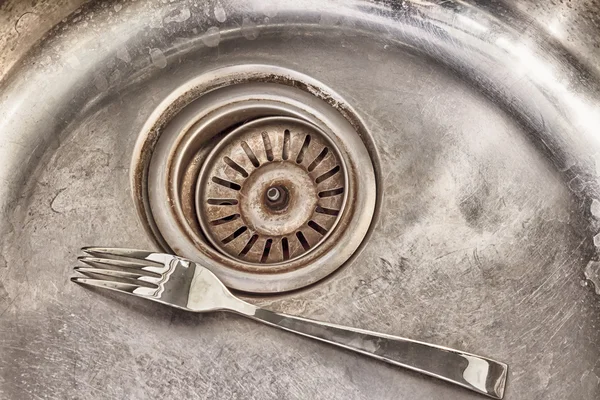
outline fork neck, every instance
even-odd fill
[[[234,298],[237,300],[227,305],[227,310],[233,312],[250,317],[254,317],[259,309],[260,308],[256,306],[237,298]]]

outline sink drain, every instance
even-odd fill
[[[196,199],[201,226],[214,247],[236,259],[265,264],[282,262],[295,259],[318,247],[329,235],[342,215],[345,201],[346,173],[345,165],[335,145],[315,126],[295,118],[283,117],[274,117],[255,120],[238,128],[219,143],[207,158],[201,171]]]
[[[132,163],[132,184],[137,210],[147,230],[158,245],[165,250],[196,260],[213,271],[230,287],[249,292],[268,293],[288,291],[309,285],[327,276],[342,265],[357,251],[368,232],[375,211],[376,199],[376,177],[372,159],[368,149],[372,149],[368,134],[358,119],[341,98],[319,83],[299,73],[276,67],[251,65],[224,68],[202,76],[173,93],[156,111],[140,135]]]

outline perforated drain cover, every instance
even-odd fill
[[[300,257],[318,246],[327,238],[339,219],[345,203],[346,169],[337,149],[316,126],[294,118],[284,117],[271,117],[257,120],[242,126],[228,135],[209,155],[201,172],[198,187],[197,208],[203,230],[215,248],[235,258],[256,263],[279,263]]]

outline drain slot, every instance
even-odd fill
[[[283,237],[281,241],[282,252],[283,254],[283,259],[287,261],[290,258],[289,245],[287,237]]]
[[[230,235],[220,241],[224,244],[227,244],[231,242],[240,236],[249,229],[245,226],[244,226],[242,227],[241,227],[235,231]]]
[[[310,245],[307,240],[303,233],[299,231],[299,232],[296,233],[296,238],[297,236],[298,240],[304,249],[306,251],[310,250]]]
[[[322,191],[318,193],[318,196],[321,198],[331,197],[339,195],[344,193],[344,188],[337,188],[335,189]]]
[[[253,235],[239,254],[240,257],[244,257],[252,248],[260,236],[256,235],[257,234]]]
[[[241,166],[231,159],[229,157],[225,156],[223,160],[228,166],[240,174],[242,177],[247,178],[249,175],[247,171]]]
[[[318,206],[315,211],[318,213],[323,214],[325,214],[331,216],[336,216],[339,214],[339,210],[331,209]]]
[[[321,226],[317,223],[311,220],[311,221],[308,222],[308,226],[323,236],[327,234],[327,230]]]
[[[297,156],[296,161],[297,164],[301,164],[303,162],[304,158],[304,154],[309,145],[310,145],[311,137],[310,135],[307,135],[305,138],[304,142]]]
[[[320,164],[327,155],[329,151],[329,150],[326,146],[313,161],[308,167],[308,171],[311,172]]]
[[[274,159],[273,152],[270,140],[267,132],[263,131],[261,135],[262,135],[263,140],[265,149],[266,156],[268,161],[273,161]]]
[[[234,199],[208,199],[207,202],[209,205],[226,206],[232,205],[236,205],[238,204],[238,200]]]
[[[221,218],[210,222],[211,225],[216,226],[224,224],[229,222],[234,221],[240,218],[240,214],[235,214],[225,217]]]
[[[215,176],[211,178],[213,182],[224,187],[238,191],[242,188],[239,184],[225,180],[216,176]]]
[[[241,146],[243,149],[245,153],[255,168],[258,168],[260,165],[260,163],[256,156],[250,147],[246,142],[241,142]]]
[[[283,146],[282,151],[282,159],[284,160],[288,160],[289,158],[290,138],[290,131],[286,129],[284,132]]]
[[[261,263],[266,263],[270,252],[273,241],[272,239],[268,239],[265,243],[265,245],[261,259]]]
[[[316,178],[315,183],[319,184],[323,182],[337,174],[340,170],[340,167],[336,165],[335,167],[321,175]]]

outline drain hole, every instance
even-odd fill
[[[249,175],[247,171],[245,169],[230,158],[226,156],[226,157],[223,158],[223,161],[230,167],[239,173],[246,179]]]
[[[260,262],[262,263],[266,263],[267,260],[270,252],[273,240],[272,239],[268,239],[265,244],[262,256]]]
[[[342,187],[343,188],[338,188],[330,190],[322,191],[318,194],[320,198],[331,197],[336,196],[343,193],[344,192],[344,188]]]
[[[304,235],[301,231],[297,231],[299,232],[296,232],[296,236],[305,251],[307,251],[310,249],[310,245]]]
[[[327,234],[327,230],[323,227],[317,223],[311,220],[311,221],[308,222],[308,226],[323,236]]]
[[[270,139],[267,132],[263,131],[262,133],[262,137],[264,144],[266,154],[268,162],[269,161],[273,161],[274,159],[272,147]]]
[[[241,141],[241,146],[251,162],[254,166],[254,167],[258,168],[260,165],[260,163],[253,151],[245,141]]]
[[[212,180],[213,182],[225,187],[228,188],[238,191],[242,188],[239,184],[225,180],[221,178],[214,176],[213,175]]]
[[[317,206],[315,210],[318,213],[334,216],[336,216],[339,214],[339,210],[332,209],[328,208],[320,207],[322,206]]]
[[[224,244],[228,244],[229,243],[241,235],[245,232],[246,232],[248,228],[246,226],[242,226],[244,227],[241,227],[235,231],[230,235],[222,240],[223,245]]]
[[[338,165],[316,178],[316,183],[319,184],[335,175],[336,174],[340,171],[340,166]]]
[[[282,153],[282,159],[286,161],[289,157],[290,139],[290,131],[286,129],[284,132],[283,144]]]
[[[289,248],[289,244],[288,239],[284,237],[281,241],[281,245],[282,249],[283,257],[284,260],[289,260],[290,256]]]
[[[247,254],[252,248],[256,242],[258,240],[259,236],[255,234],[249,240],[245,246],[239,254],[239,256],[243,257],[247,255]]]
[[[310,145],[311,137],[310,135],[306,135],[305,139],[296,159],[296,163],[300,164],[303,162],[305,153],[309,145]]]
[[[329,150],[326,146],[321,152],[313,161],[308,167],[308,171],[311,172],[320,164],[327,155],[329,151]]]
[[[238,200],[234,199],[207,199],[207,203],[211,205],[221,205],[223,206],[236,205],[238,204]]]
[[[240,219],[240,214],[233,214],[222,218],[211,221],[211,225],[216,226],[224,224],[238,219],[239,217]]]

